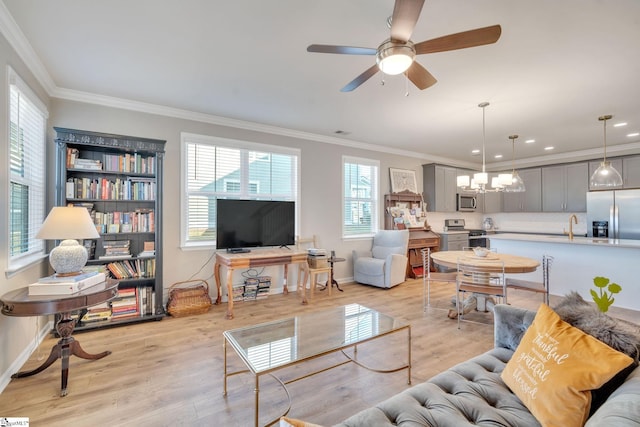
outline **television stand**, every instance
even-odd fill
[[[251,251],[250,249],[242,248],[227,248],[227,253],[250,253]]]
[[[249,254],[243,253],[233,253],[217,251],[215,257],[214,273],[217,289],[217,297],[216,304],[221,304],[221,290],[222,286],[220,270],[222,266],[226,267],[226,282],[228,299],[227,304],[228,304],[226,318],[232,320],[234,316],[233,311],[234,302],[232,297],[233,293],[233,271],[236,269],[246,269],[270,266],[275,266],[282,265],[284,272],[283,295],[288,293],[287,281],[289,265],[296,264],[301,271],[308,273],[307,250],[302,250],[278,248],[272,249],[256,250]],[[302,274],[298,274],[297,290],[302,282],[301,277],[307,277]]]

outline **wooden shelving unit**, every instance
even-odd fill
[[[104,266],[104,270],[119,281],[119,294],[135,294],[137,311],[132,313],[132,308],[122,309],[118,314],[117,303],[112,301],[113,314],[110,319],[90,322],[81,319],[75,330],[121,325],[150,320],[159,320],[164,317],[162,267],[162,196],[165,141],[56,127],[56,179],[55,196],[56,206],[72,205],[87,207],[101,236],[97,241],[85,241],[85,247],[90,251],[87,266]]]

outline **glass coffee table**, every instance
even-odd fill
[[[224,387],[223,394],[227,395],[227,377],[248,372],[254,375],[255,389],[254,414],[255,426],[258,427],[259,405],[260,377],[266,374],[271,375],[283,387],[288,399],[288,407],[282,415],[286,415],[291,407],[291,397],[285,385],[351,362],[375,372],[389,373],[407,369],[407,383],[411,384],[411,325],[357,303],[330,309],[236,329],[223,332],[224,362]],[[405,330],[407,334],[407,355],[406,364],[392,369],[374,369],[365,365],[357,360],[357,345]],[[339,351],[345,356],[345,360],[297,378],[283,381],[272,372]],[[227,353],[228,345],[232,348],[248,369],[232,372],[228,372]],[[345,350],[353,347],[353,354],[348,354]],[[279,417],[266,424],[271,425],[278,421]]]

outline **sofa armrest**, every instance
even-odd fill
[[[530,326],[534,319],[536,312],[503,304],[497,304],[494,308],[494,346],[497,348],[506,348],[515,351],[526,329]]]
[[[586,423],[584,427],[616,426],[617,427],[640,427],[640,368],[636,367],[621,386],[617,388],[589,419]]]
[[[363,257],[364,258],[372,258],[372,252],[370,251],[362,251],[352,250],[352,254],[353,262],[354,262],[359,258]]]

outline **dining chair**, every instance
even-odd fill
[[[460,294],[464,296],[467,292],[475,295],[480,294],[498,298],[502,300],[502,303],[507,304],[507,299],[506,284],[504,278],[504,262],[496,260],[490,261],[491,268],[468,259],[468,257],[459,257],[457,261],[456,290],[456,308],[457,312],[458,328],[460,328],[460,321],[463,320],[464,313],[463,306],[463,298],[461,301]]]
[[[451,272],[431,272],[431,247],[421,249],[423,264],[423,311],[426,311],[428,306],[430,306],[430,296],[431,282],[442,282],[455,283],[457,274],[455,271]]]
[[[306,298],[306,287],[307,279],[309,279],[310,293],[310,298],[313,299],[316,287],[318,286],[317,279],[320,274],[327,274],[327,278],[330,278],[331,268],[329,265],[321,267],[312,267],[311,265],[307,265],[306,273],[300,281],[300,276],[302,273],[302,269],[298,269],[298,282],[300,287],[297,291],[301,291],[301,300],[303,305],[306,305],[308,302]],[[296,248],[299,250],[303,249],[318,248],[317,236],[314,235],[310,237],[303,237],[297,236],[296,241]],[[329,294],[331,290],[329,287]]]
[[[512,278],[506,278],[505,281],[507,290],[510,289],[515,289],[539,293],[543,295],[543,299],[545,304],[549,305],[549,278],[550,268],[554,260],[554,257],[546,254],[542,256],[542,282],[525,280]]]

